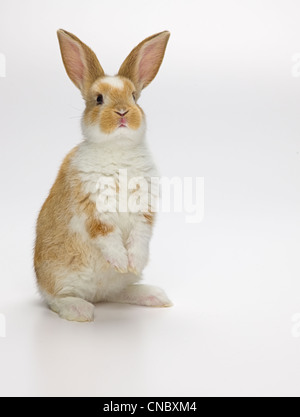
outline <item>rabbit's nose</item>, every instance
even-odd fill
[[[124,117],[127,113],[128,115],[129,110],[127,111],[123,111],[119,112],[115,111],[115,113],[119,115],[120,117]]]

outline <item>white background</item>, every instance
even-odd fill
[[[293,328],[292,317],[300,311],[299,241],[300,223],[300,79],[292,75],[293,55],[300,52],[299,0],[106,0],[61,0],[33,1],[0,0],[0,53],[6,54],[7,78],[0,78],[1,203],[0,228],[1,259],[0,274],[0,312],[6,316],[7,338],[0,338],[0,395],[167,396],[298,396],[300,392],[300,338],[296,338],[300,325]],[[170,177],[199,176],[205,178],[205,219],[201,224],[189,225],[182,214],[164,214],[160,216],[152,244],[151,262],[145,273],[145,282],[161,285],[176,304],[174,308],[161,310],[109,304],[96,306],[96,322],[89,324],[71,323],[61,320],[44,306],[36,291],[32,262],[35,223],[38,212],[54,180],[63,156],[81,140],[79,125],[83,104],[80,94],[68,79],[62,64],[55,31],[60,27],[73,32],[94,49],[107,73],[114,74],[131,49],[146,37],[163,30],[170,30],[172,34],[164,63],[156,80],[144,92],[140,102],[148,117],[148,136],[150,145],[162,174]]]

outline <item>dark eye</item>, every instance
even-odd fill
[[[132,96],[135,102],[136,102],[136,93],[132,93]]]
[[[103,96],[102,94],[101,94],[97,96],[97,103],[98,105],[102,105],[104,101]]]

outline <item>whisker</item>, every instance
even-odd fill
[[[69,106],[71,107],[75,110],[82,112],[83,110],[76,107],[72,105]]]

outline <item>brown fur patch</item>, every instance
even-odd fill
[[[89,265],[91,256],[97,257],[100,256],[98,248],[90,242],[83,240],[79,234],[70,232],[70,222],[75,214],[81,216],[84,212],[87,216],[86,227],[89,234],[92,239],[100,235],[105,235],[113,230],[112,226],[102,224],[97,216],[96,206],[82,190],[81,183],[72,164],[72,160],[77,151],[76,147],[67,156],[63,162],[56,180],[47,199],[44,204],[39,215],[37,223],[34,263],[37,278],[39,286],[49,294],[55,295],[61,287],[60,281],[62,272],[65,276],[66,271],[77,272]]]
[[[92,239],[94,239],[98,237],[99,236],[105,236],[113,232],[115,227],[107,225],[101,222],[94,219],[90,219],[86,221],[87,229]]]
[[[145,218],[147,223],[152,226],[154,224],[155,218],[155,214],[153,212],[149,211],[148,213],[143,213],[144,218]]]
[[[88,232],[91,238],[94,239],[98,237],[99,236],[105,236],[113,232],[114,231],[114,227],[106,224],[100,221],[97,215],[97,211],[95,203],[90,200],[89,199],[83,208],[83,212],[87,215],[86,226]]]

